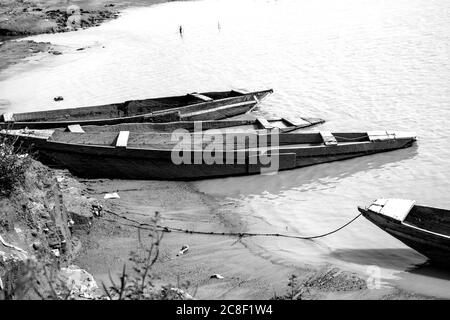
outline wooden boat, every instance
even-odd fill
[[[73,131],[78,132],[81,130],[85,132],[118,132],[122,131],[139,132],[172,132],[179,129],[183,129],[192,132],[219,129],[223,132],[255,132],[259,130],[279,130],[279,132],[291,132],[324,123],[325,120],[318,118],[308,118],[304,117],[296,118],[271,118],[267,119],[262,117],[251,116],[244,119],[211,120],[199,121],[185,121],[162,123],[126,123],[114,125],[98,126],[91,125],[85,126],[68,126],[64,131]],[[21,132],[31,132],[27,129]]]
[[[17,129],[27,128],[32,129],[42,129],[62,127],[75,124],[86,125],[106,125],[135,122],[163,122],[209,120],[218,120],[246,113],[254,109],[258,102],[274,91],[270,88],[269,90],[250,92],[231,90],[233,91],[193,93],[182,96],[176,96],[139,100],[133,100],[124,102],[97,106],[21,113],[5,113],[0,116],[0,129],[12,128]]]
[[[439,264],[450,265],[450,210],[441,209],[417,205],[412,200],[396,199],[377,199],[368,208],[358,207],[358,210],[370,221],[380,228],[410,247],[429,258],[434,263]]]
[[[17,131],[11,131],[6,134],[25,137],[38,148],[40,154],[51,159],[56,163],[67,168],[79,177],[94,178],[156,179],[169,180],[188,180],[263,173],[273,171],[290,169],[388,151],[411,146],[416,139],[414,135],[389,132],[367,132],[339,133],[321,132],[315,133],[281,132],[277,130],[257,130],[253,132],[224,132],[219,129],[214,132],[209,131],[192,133],[182,130],[174,133],[160,132],[132,132],[128,131],[102,132],[68,132],[61,130],[33,130],[29,133],[21,133]]]

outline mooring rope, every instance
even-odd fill
[[[356,216],[346,223],[338,228],[326,233],[318,235],[312,236],[301,236],[285,234],[275,233],[260,233],[238,232],[218,232],[198,231],[180,228],[171,227],[155,224],[143,223],[133,219],[131,219],[115,213],[109,210],[104,210],[114,215],[128,221],[138,224],[139,225],[131,225],[127,224],[127,226],[138,228],[140,229],[153,230],[156,228],[164,232],[175,232],[193,234],[211,235],[224,236],[235,236],[240,238],[258,236],[276,237],[293,238],[293,239],[310,240],[325,237],[341,230],[346,227],[352,223],[361,216],[361,213]],[[116,222],[116,221],[105,219],[111,222]],[[146,228],[145,226],[153,227],[151,228]]]

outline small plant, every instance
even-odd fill
[[[307,293],[309,292],[309,291],[306,284],[299,281],[297,276],[293,273],[289,278],[288,287],[289,287],[288,291],[284,296],[280,296],[274,295],[273,300],[302,300],[303,296]]]
[[[48,255],[49,252],[38,254],[38,256],[21,261],[17,261],[12,272],[3,280],[3,286],[0,290],[0,300],[18,300],[31,299],[54,300],[65,300],[70,298],[70,291],[64,281],[59,274],[59,265],[58,261]]]
[[[19,185],[25,180],[25,173],[31,164],[31,157],[22,147],[18,140],[18,137],[10,137],[0,134],[0,196],[9,196],[15,189]]]
[[[157,261],[159,256],[159,249],[164,233],[157,228],[159,218],[159,214],[157,211],[152,221],[149,235],[151,239],[150,244],[145,245],[141,238],[141,229],[138,229],[139,248],[136,252],[131,252],[130,256],[130,260],[133,264],[134,275],[128,275],[125,264],[119,279],[120,283],[116,284],[110,275],[111,286],[108,289],[105,284],[102,284],[107,298],[113,300],[176,300],[193,299],[187,292],[190,282],[180,283],[179,278],[176,288],[170,285],[166,285],[159,288],[153,282],[153,278],[151,273],[151,269]]]

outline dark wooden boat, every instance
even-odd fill
[[[434,263],[450,266],[450,210],[441,209],[417,205],[412,200],[396,199],[380,199],[373,202],[368,208],[358,207],[358,210],[370,221],[380,228],[410,247],[429,258]]]
[[[281,132],[277,130],[262,130],[239,132],[224,132],[218,129],[213,133],[211,131],[191,133],[183,130],[174,133],[134,132],[127,131],[103,132],[68,132],[61,130],[33,130],[29,133],[11,131],[6,134],[25,137],[38,148],[39,152],[56,163],[67,168],[79,177],[94,178],[156,179],[169,180],[187,180],[262,173],[290,169],[388,151],[411,146],[416,139],[414,135],[389,132],[369,132],[339,133],[321,132],[315,133]]]
[[[258,102],[274,91],[270,88],[269,90],[250,92],[231,90],[233,91],[193,93],[182,96],[176,96],[139,100],[134,100],[118,103],[98,106],[42,111],[22,113],[5,113],[0,116],[0,129],[10,128],[19,129],[25,128],[34,129],[42,129],[62,127],[75,124],[84,125],[108,125],[121,123],[144,122],[166,122],[183,121],[214,120],[223,119],[246,113],[254,109]]]
[[[325,120],[318,118],[271,118],[267,119],[262,117],[250,116],[244,119],[209,120],[201,121],[186,121],[162,123],[126,123],[114,125],[98,126],[91,125],[83,126],[69,126],[63,131],[70,131],[99,132],[118,132],[122,131],[139,132],[172,132],[176,130],[183,129],[192,132],[219,129],[223,132],[254,132],[258,130],[278,130],[281,132],[291,132],[324,123]],[[30,132],[29,129],[22,132]]]

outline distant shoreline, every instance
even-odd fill
[[[37,42],[33,41],[15,41],[29,36],[48,33],[58,33],[72,31],[68,26],[71,18],[69,14],[72,7],[79,8],[79,17],[77,21],[77,30],[98,26],[104,22],[118,18],[120,14],[121,10],[132,7],[141,6],[149,6],[160,3],[169,2],[166,0],[142,0],[120,1],[96,0],[91,1],[87,0],[70,1],[68,0],[55,0],[48,4],[44,1],[40,0],[32,0],[25,3],[6,0],[0,0],[0,72],[6,69],[10,66],[18,63],[24,59],[39,53],[44,53],[55,54],[56,51],[50,43]]]

